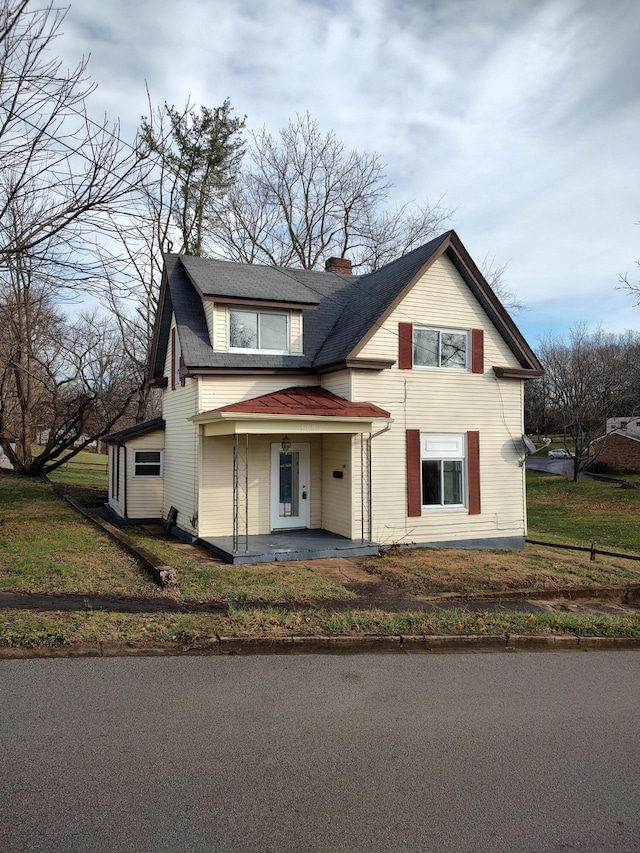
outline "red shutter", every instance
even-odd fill
[[[480,374],[484,373],[484,334],[482,329],[472,329],[472,373]]]
[[[479,436],[479,431],[468,431],[467,436],[468,487],[468,510],[469,514],[481,514],[480,478]]]
[[[420,430],[412,429],[406,431],[407,459],[407,493],[408,517],[414,517],[421,516],[422,510],[421,469],[420,442]]]
[[[179,363],[180,368],[184,368],[185,367],[185,363],[184,358],[181,353]],[[184,387],[186,383],[186,377],[184,376],[180,376],[180,384],[183,388]]]
[[[399,347],[399,369],[412,369],[413,363],[413,323],[399,323],[398,327]]]
[[[175,377],[176,369],[175,371],[176,347],[176,338],[175,340],[176,333],[175,326],[171,331],[171,387],[174,391],[176,387],[175,381]]]

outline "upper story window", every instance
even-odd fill
[[[468,334],[467,330],[429,328],[413,326],[413,364],[418,366],[466,370],[468,366]]]
[[[229,308],[229,342],[230,350],[262,351],[277,354],[288,354],[290,349],[289,313],[264,310],[254,310]]]

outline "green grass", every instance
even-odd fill
[[[593,542],[602,549],[640,555],[640,527],[638,520],[640,513],[640,489],[623,489],[618,484],[586,480],[576,483],[557,476],[532,471],[527,473],[527,495],[529,530],[529,538],[560,543],[588,546]]]
[[[24,592],[70,593],[118,595],[158,595],[158,587],[137,562],[58,497],[50,486],[39,479],[0,473],[0,589]]]
[[[484,611],[470,612],[455,608],[430,614],[351,610],[339,613],[318,610],[293,612],[277,608],[233,610],[229,616],[194,614],[120,614],[93,612],[64,612],[32,613],[15,610],[4,611],[0,629],[0,646],[19,647],[57,647],[87,641],[130,640],[156,642],[176,641],[188,645],[208,645],[218,635],[276,637],[296,635],[336,634],[345,635],[380,634],[384,635],[449,634],[460,635],[479,634],[483,635],[528,634],[539,635],[576,634],[582,636],[627,637],[640,636],[640,616],[626,615],[618,617],[557,612],[527,614],[505,611],[489,613]]]
[[[314,600],[348,599],[356,596],[340,585],[322,577],[304,565],[296,564],[283,565],[229,566],[210,559],[202,558],[202,552],[194,549],[187,549],[175,540],[165,539],[152,536],[141,528],[134,527],[126,531],[130,536],[156,554],[167,564],[178,570],[179,595],[185,600],[260,601],[277,602],[296,601],[304,603]]]

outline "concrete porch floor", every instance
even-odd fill
[[[246,550],[244,537],[240,537],[238,550],[233,551],[233,537],[204,537],[197,540],[227,562],[233,564],[288,561],[311,560],[332,557],[350,557],[374,555],[378,553],[378,547],[376,543],[351,540],[321,529],[279,531],[268,534],[249,536]]]

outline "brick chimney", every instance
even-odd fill
[[[348,275],[352,275],[352,264],[350,260],[346,258],[331,257],[326,260],[325,265],[325,271],[335,273]]]

